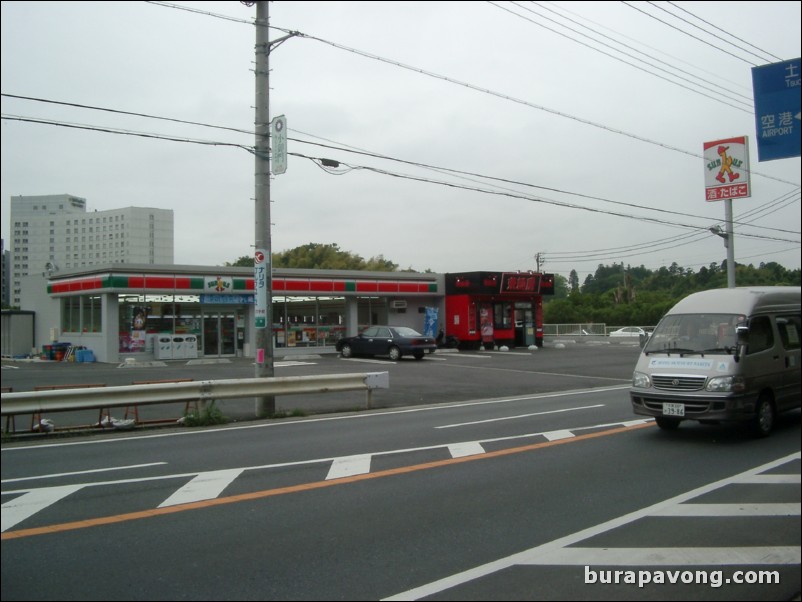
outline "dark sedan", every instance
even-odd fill
[[[412,328],[399,326],[371,326],[356,336],[343,338],[336,342],[336,350],[340,352],[343,358],[347,358],[357,355],[377,355],[388,356],[391,360],[396,361],[407,355],[411,355],[417,360],[422,359],[426,353],[434,353],[437,348],[435,339],[421,334]]]

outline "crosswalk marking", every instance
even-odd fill
[[[47,507],[83,488],[83,484],[42,488],[33,490],[2,504],[1,527],[3,532]]]
[[[550,442],[551,441],[568,438],[576,436],[575,434],[569,430],[557,430],[554,431],[543,433],[543,436],[547,438]]]
[[[466,442],[462,443],[448,445],[449,452],[453,458],[462,457],[486,453],[484,447],[478,442]]]
[[[231,483],[242,473],[244,469],[235,469],[205,472],[199,474],[188,483],[179,489],[158,506],[159,508],[217,498],[227,486]]]
[[[327,476],[326,480],[341,478],[361,474],[366,474],[370,472],[370,467],[372,456],[370,453],[363,455],[356,455],[337,458],[333,461]]]
[[[800,564],[801,546],[708,547],[634,548],[580,547],[576,544],[650,516],[669,516],[677,508],[686,505],[688,501],[730,485],[751,482],[758,482],[768,485],[785,483],[785,478],[761,478],[779,476],[762,474],[802,458],[802,454],[797,452],[743,473],[712,483],[644,508],[510,556],[489,562],[383,599],[388,600],[416,600],[435,595],[517,565],[564,565],[631,566],[780,565]],[[768,504],[774,510],[786,504]],[[800,504],[790,504],[797,512]],[[701,504],[687,504],[690,509]]]

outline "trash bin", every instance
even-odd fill
[[[156,359],[173,359],[173,344],[171,335],[158,335],[157,339],[156,354]]]
[[[172,335],[172,347],[173,359],[182,359],[186,357],[185,350],[185,340],[183,335]]]
[[[194,335],[186,335],[184,338],[184,358],[198,358],[197,341],[197,337]]]

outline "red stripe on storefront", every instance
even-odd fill
[[[145,288],[162,289],[173,289],[175,285],[175,280],[173,277],[153,276],[145,276],[144,283]]]

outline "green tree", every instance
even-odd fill
[[[283,268],[316,269],[327,270],[361,270],[393,272],[398,270],[398,265],[380,255],[366,260],[360,256],[340,249],[337,244],[309,243],[292,249],[273,253],[272,258],[274,267]],[[248,267],[253,266],[253,257],[243,256],[233,262],[226,262],[225,266],[237,266]],[[415,271],[410,268],[408,271]]]
[[[227,262],[223,265],[230,267],[253,267],[254,263],[253,257],[249,256],[242,256],[233,262]]]

